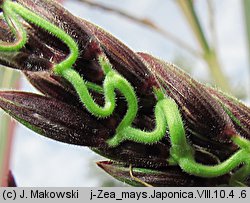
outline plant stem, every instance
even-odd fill
[[[250,58],[250,10],[249,12],[250,6],[250,1],[248,0],[243,0],[243,5],[245,18],[246,28],[247,36],[248,40],[249,56],[249,60]]]
[[[202,57],[202,53],[201,53],[188,44],[180,38],[179,38],[167,30],[158,25],[150,19],[137,17],[131,14],[117,8],[114,8],[104,5],[101,3],[95,1],[85,0],[77,0],[80,2],[88,5],[94,7],[101,9],[108,12],[112,12],[116,14],[132,21],[135,23],[141,24],[160,34],[164,37],[171,41],[176,45],[183,49],[188,53],[191,54],[196,57]]]
[[[250,1],[248,0],[243,0],[243,5],[245,20],[247,39],[248,49],[248,57],[249,67],[248,72],[250,72],[250,10],[249,12],[250,6]],[[247,94],[250,99],[249,87],[247,90]]]
[[[211,74],[215,82],[223,91],[227,92],[231,92],[230,86],[227,79],[222,70],[218,59],[218,56],[213,48],[211,48],[205,35],[198,17],[195,10],[192,0],[177,0],[178,4],[182,10],[187,19],[194,34],[203,52],[203,57],[209,68]]]
[[[11,126],[11,121],[10,117],[5,114],[0,114],[1,125],[0,126],[0,186],[7,186],[7,180],[9,172],[9,163],[10,153],[11,149],[10,149],[14,126],[12,124]],[[0,83],[0,88],[11,88],[15,87],[17,83],[16,82],[19,76],[18,72],[15,71],[10,69],[2,69],[1,71],[2,75]]]
[[[216,51],[210,50],[209,52],[205,53],[204,58],[209,67],[211,74],[212,75],[215,82],[218,86],[220,88],[224,91],[228,93],[232,92],[231,91],[229,85],[225,76],[221,69],[221,67],[217,56],[215,52]]]

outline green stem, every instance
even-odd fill
[[[8,116],[6,115],[1,115],[0,120],[1,118],[0,135],[0,186],[3,186],[5,181],[5,170],[4,172],[5,164],[5,160],[6,154],[4,153],[8,150],[5,148],[9,145],[7,143],[8,137],[7,139],[8,134],[8,130],[9,120],[10,120]]]
[[[196,12],[192,0],[177,0],[178,4],[182,10],[187,19],[194,34],[200,46],[203,51],[203,57],[209,68],[211,74],[215,82],[220,88],[226,92],[231,92],[230,86],[226,77],[222,70],[219,62],[218,57],[214,49],[210,46],[202,28],[202,27]]]
[[[214,50],[210,50],[209,52],[205,53],[204,54],[204,58],[209,67],[211,74],[213,77],[214,81],[218,86],[221,89],[225,92],[229,93],[231,92],[230,87],[228,81],[221,68],[221,66],[218,59],[217,55]]]
[[[250,60],[250,1],[248,0],[243,0],[244,16],[245,16],[246,30],[248,42],[247,45],[248,43],[249,62]]]
[[[226,174],[234,169],[241,164],[245,162],[249,156],[249,152],[245,150],[240,150],[237,152],[228,159],[225,161],[217,165],[213,166],[208,166],[201,164],[200,164],[195,161],[193,156],[180,157],[178,162],[180,166],[184,171],[188,173],[196,176],[208,178],[217,177]],[[249,175],[249,163],[245,163],[248,165],[245,165],[248,170],[247,169],[243,175],[245,179],[245,174]],[[244,181],[244,178],[243,180],[240,181]]]
[[[10,150],[8,147],[11,144],[7,142],[12,139],[8,136],[13,136],[10,134],[11,130],[9,128],[11,120],[10,117],[5,114],[1,114],[0,117],[1,122],[0,129],[0,186],[7,186],[7,181],[9,160],[7,160],[9,156]],[[4,69],[1,71],[2,75],[0,83],[0,88],[12,88],[14,87],[19,76],[18,72],[13,71],[15,70],[8,69]]]
[[[203,50],[203,51],[208,52],[210,49],[209,45],[207,41],[197,15],[193,5],[193,1],[191,0],[177,0],[178,3],[189,23],[200,45]]]

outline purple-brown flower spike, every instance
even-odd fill
[[[244,137],[248,139],[250,139],[250,109],[244,104],[235,98],[220,91],[213,88],[207,87],[207,89],[218,101],[222,106],[224,109],[228,114],[232,120],[233,124],[234,122],[235,129]]]
[[[144,145],[131,142],[127,142],[115,148],[109,148],[106,142],[109,137],[113,135],[115,127],[111,122],[117,122],[113,117],[103,120],[99,120],[92,116],[81,107],[65,103],[56,99],[51,98],[35,94],[29,93],[9,91],[0,91],[0,107],[18,121],[35,132],[46,137],[62,142],[76,145],[92,147],[96,152],[114,160],[121,162],[131,163],[134,165],[145,167],[163,167],[167,165],[166,160],[169,155],[169,144],[157,143],[153,145]]]
[[[47,137],[63,142],[76,145],[97,147],[103,145],[105,140],[110,133],[108,129],[104,128],[98,121],[92,118],[86,112],[69,105],[63,102],[57,100],[42,96],[30,93],[18,92],[5,91],[0,92],[0,107],[17,120],[23,124],[27,127],[36,132]]]
[[[165,168],[160,170],[143,168],[132,167],[121,163],[117,163],[110,161],[101,161],[96,164],[106,172],[115,178],[130,185],[137,186],[143,186],[166,187],[193,187],[197,186],[201,187],[218,186],[226,184],[228,181],[230,176],[228,175],[217,178],[211,179],[206,179],[200,178],[193,176],[188,176],[176,166],[169,166]]]
[[[170,143],[166,140],[150,145],[145,145],[132,142],[125,142],[115,148],[111,148],[107,146],[106,142],[109,137],[112,136],[116,127],[112,122],[117,122],[118,117],[113,117],[102,120],[99,120],[92,116],[80,106],[72,103],[67,103],[51,98],[30,93],[7,91],[2,91],[0,94],[0,107],[21,123],[39,134],[52,139],[70,144],[93,147],[92,149],[102,155],[116,161],[133,164],[133,166],[160,168],[168,166],[166,161],[169,156]],[[208,154],[203,153],[197,148],[196,159],[205,164],[208,163],[216,163],[216,159]],[[150,125],[153,127],[154,124],[152,120],[142,117],[137,119],[135,123],[139,127],[143,128]]]
[[[152,75],[141,60],[127,47],[119,41],[109,34],[96,26],[86,21],[79,19],[71,14],[54,1],[40,0],[35,3],[29,0],[17,0],[18,3],[33,11],[50,22],[63,30],[77,42],[80,52],[78,59],[74,65],[75,69],[86,79],[97,83],[101,83],[104,76],[101,68],[98,63],[97,58],[93,44],[99,44],[104,52],[107,56],[114,67],[117,70],[129,80],[130,80],[138,91],[139,95],[151,94],[150,88],[153,86],[152,79]],[[53,64],[58,63],[66,58],[69,53],[68,47],[59,39],[38,26],[26,21],[22,23],[28,35],[28,43],[17,54],[22,55],[16,58],[12,56],[11,60],[8,56],[3,56],[2,63],[9,63],[9,67],[25,70],[35,71],[44,70],[51,70]],[[0,36],[2,41],[8,41],[11,39]],[[26,53],[30,54],[30,58],[26,58]],[[1,27],[6,27],[2,21],[1,23]],[[22,63],[28,64],[26,68]],[[43,64],[47,62],[47,67]],[[21,61],[18,59],[22,57]]]
[[[11,171],[9,171],[8,176],[8,187],[17,187],[17,185],[14,177]]]
[[[142,53],[138,53],[154,73],[161,86],[166,92],[166,94],[174,99],[178,105],[185,121],[185,126],[190,136],[189,138],[198,145],[206,147],[208,146],[212,148],[218,144],[226,146],[224,150],[229,152],[230,155],[236,148],[230,141],[231,137],[238,133],[235,128],[231,119],[219,102],[211,95],[204,85],[200,84],[178,68],[172,64],[164,62],[148,54]],[[227,142],[227,145],[222,144]],[[205,139],[198,139],[202,137]]]

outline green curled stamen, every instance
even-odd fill
[[[127,102],[127,112],[121,122],[117,127],[115,135],[106,142],[111,147],[116,147],[122,142],[128,140],[145,144],[152,144],[158,142],[165,136],[168,128],[171,143],[170,156],[168,163],[174,165],[179,165],[186,173],[197,176],[207,178],[216,177],[227,174],[238,167],[242,164],[241,168],[236,171],[232,176],[230,180],[230,185],[238,185],[244,182],[250,173],[250,141],[237,135],[232,138],[232,141],[239,146],[239,150],[234,153],[233,155],[223,162],[213,166],[207,166],[196,162],[193,148],[188,142],[180,112],[176,103],[173,99],[166,97],[162,91],[155,89],[155,94],[158,100],[155,106],[155,129],[149,132],[143,131],[133,127],[133,123],[138,111],[138,100],[133,87],[127,80],[113,69],[107,58],[104,54],[99,54],[99,63],[103,70],[105,77],[102,87],[92,83],[83,80],[79,73],[72,68],[76,61],[79,55],[78,45],[73,38],[60,28],[41,17],[18,3],[7,0],[0,6],[4,13],[4,17],[17,39],[15,43],[0,43],[0,51],[18,51],[27,43],[27,34],[21,23],[18,20],[19,17],[40,27],[62,40],[69,48],[70,52],[67,58],[58,64],[55,64],[53,69],[54,73],[61,76],[69,81],[75,89],[82,103],[90,113],[97,117],[107,117],[114,113],[116,103],[115,99],[116,95],[115,91],[118,90],[125,98]],[[90,90],[104,94],[105,99],[104,106],[99,106],[92,97],[89,91]]]
[[[60,28],[58,27],[34,13],[28,9],[17,3],[6,0],[3,4],[3,10],[5,14],[6,10],[8,14],[12,17],[13,17],[15,23],[16,21],[16,15],[20,16],[27,21],[33,23],[38,26],[49,32],[60,39],[66,43],[70,50],[70,53],[68,57],[63,61],[55,66],[54,68],[54,72],[58,74],[61,74],[63,70],[71,68],[75,62],[78,57],[79,52],[77,43],[65,32]],[[22,35],[23,39],[27,39],[27,34],[25,31]],[[20,24],[21,30],[25,29],[21,25]],[[21,48],[15,46],[16,50],[20,49]],[[23,45],[24,44],[20,43],[19,46]]]
[[[0,44],[0,51],[6,51],[10,52],[17,51],[23,47],[26,43],[27,41],[27,37],[26,32],[23,27],[21,23],[19,22],[18,17],[16,14],[17,13],[12,12],[11,8],[9,7],[7,2],[1,6],[4,12],[4,17],[11,30],[15,36],[16,40],[16,41],[12,43],[2,42]]]

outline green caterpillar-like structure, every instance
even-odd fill
[[[169,160],[165,160],[171,165],[179,165],[185,173],[201,177],[209,178],[221,176],[230,172],[241,164],[244,165],[232,175],[229,184],[235,186],[242,185],[246,179],[250,174],[250,142],[238,135],[232,136],[232,141],[239,146],[239,150],[229,158],[223,162],[213,166],[209,166],[198,163],[195,160],[194,153],[192,147],[187,140],[183,123],[178,107],[174,100],[165,95],[160,89],[154,88],[154,92],[157,99],[155,107],[155,130],[147,132],[134,128],[132,124],[138,112],[138,100],[133,87],[125,78],[113,69],[107,58],[104,54],[99,54],[99,63],[103,70],[105,77],[102,87],[84,80],[81,77],[72,67],[79,55],[79,51],[77,43],[63,30],[26,8],[16,2],[5,0],[0,6],[3,11],[4,18],[12,31],[16,38],[15,42],[11,43],[3,42],[0,45],[0,52],[14,52],[20,50],[27,42],[27,32],[19,21],[19,17],[47,31],[61,40],[68,46],[70,53],[67,58],[58,64],[54,65],[53,72],[69,81],[75,89],[82,103],[89,112],[94,116],[104,118],[110,116],[114,111],[116,102],[115,99],[116,95],[115,90],[118,90],[126,99],[128,108],[125,116],[118,126],[115,135],[110,139],[106,141],[110,147],[116,147],[123,141],[128,140],[145,144],[151,144],[160,141],[166,134],[168,128],[171,144],[170,155]],[[105,102],[104,106],[99,106],[92,97],[89,91],[90,89],[93,91],[102,92],[105,98]]]

